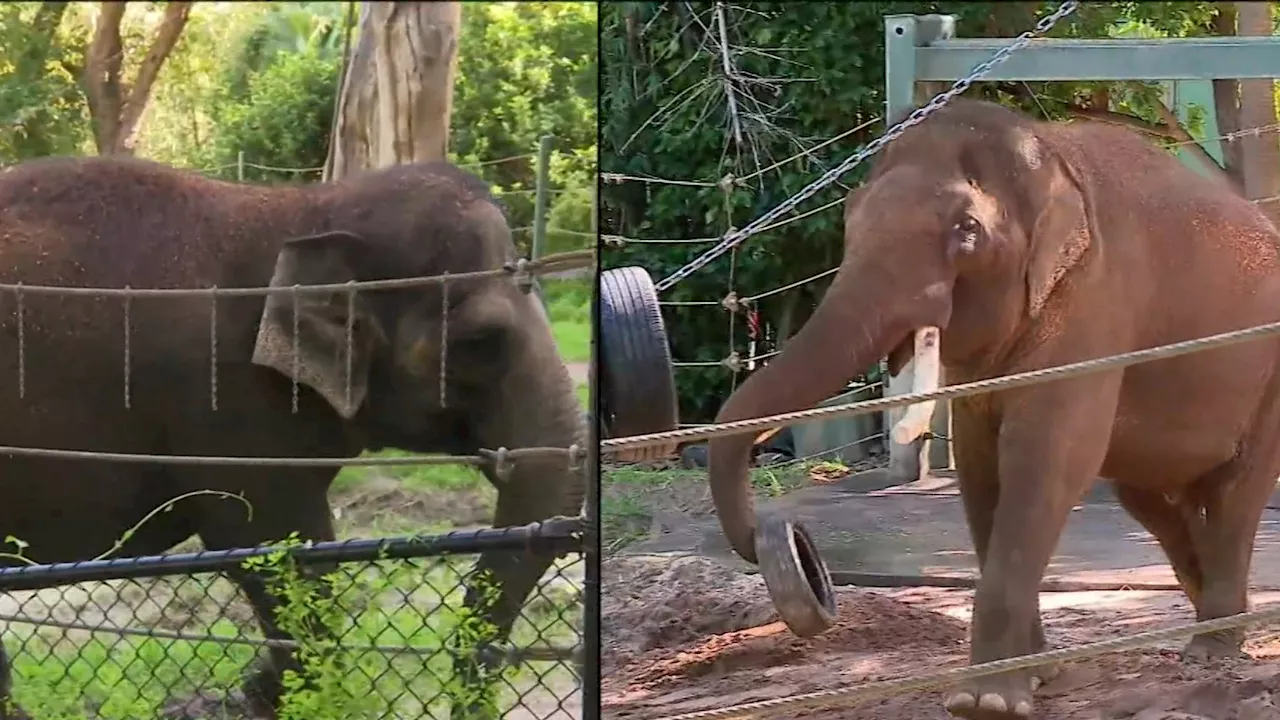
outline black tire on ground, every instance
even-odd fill
[[[673,430],[678,427],[679,417],[672,362],[665,326],[652,280],[645,268],[632,266],[607,270],[600,275],[600,364],[602,436],[614,438]],[[612,459],[630,462],[651,461],[671,456],[678,444],[674,442],[613,453]]]

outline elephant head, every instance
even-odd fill
[[[548,320],[538,296],[507,275],[385,289],[273,294],[263,304],[252,360],[324,398],[367,448],[393,447],[414,452],[472,454],[481,448],[565,447],[585,441],[585,423],[568,371],[559,356]],[[346,182],[310,188],[306,231],[279,246],[270,283],[279,288],[494,270],[516,258],[506,218],[481,181],[449,165],[407,165],[369,173]],[[540,458],[513,464],[511,478],[492,478],[501,490],[496,524],[516,524],[579,512],[585,487],[566,459]]]
[[[1037,122],[989,102],[956,100],[898,138],[881,154],[864,185],[848,194],[844,206],[844,256],[832,283],[812,317],[769,365],[750,376],[720,408],[718,423],[804,409],[840,392],[848,381],[887,355],[895,375],[911,355],[915,330],[939,327],[942,364],[967,376],[980,376],[1037,326],[1051,331],[1055,290],[1091,256],[1092,203],[1086,172],[1074,165],[1071,144],[1052,124]],[[735,551],[749,562],[756,562],[754,509],[746,478],[752,434],[716,438],[709,443],[709,481],[721,526]]]

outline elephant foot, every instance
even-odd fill
[[[1214,663],[1223,661],[1252,659],[1249,655],[1242,650],[1244,635],[1243,630],[1233,630],[1194,636],[1187,644],[1182,651],[1182,660],[1186,663],[1203,664]]]
[[[242,691],[245,708],[252,717],[273,720],[277,717],[277,707],[284,689],[279,676],[271,670],[264,668],[248,676],[244,683]]]
[[[208,693],[198,693],[192,697],[171,701],[164,706],[160,712],[160,720],[256,720],[260,717],[248,709],[243,697],[221,697]]]
[[[1030,717],[1033,708],[1032,699],[1033,685],[1037,684],[1035,676],[1024,670],[1003,675],[978,679],[969,686],[952,694],[946,701],[946,708],[951,715],[966,720],[1025,720]]]

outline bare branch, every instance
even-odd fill
[[[123,52],[120,34],[120,27],[126,4],[122,2],[102,2],[100,6],[92,40],[86,53],[84,82],[87,101],[94,127],[95,143],[100,154],[108,154],[112,148],[114,139],[118,134],[120,103],[119,74]]]
[[[167,2],[164,7],[164,14],[157,32],[140,65],[136,76],[120,111],[120,120],[113,150],[131,154],[136,143],[140,122],[147,105],[153,85],[162,67],[174,48],[189,18],[194,2]],[[118,39],[118,24],[117,20],[117,43]]]
[[[1230,183],[1231,178],[1206,150],[1183,128],[1177,115],[1161,101],[1156,101],[1156,109],[1160,114],[1166,128],[1174,139],[1182,143],[1182,148],[1194,155],[1207,168],[1217,172],[1214,174],[1224,181]]]

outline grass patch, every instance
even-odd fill
[[[616,552],[649,535],[656,517],[662,514],[676,513],[693,516],[710,514],[713,508],[705,470],[656,469],[639,466],[604,466],[601,478],[601,524],[602,548],[606,554]],[[774,497],[809,484],[813,472],[833,463],[795,463],[775,468],[754,468],[749,475],[749,481],[757,498]]]
[[[345,467],[340,471],[331,487],[331,492],[344,492],[359,486],[373,476],[394,480],[407,490],[420,491],[454,492],[474,489],[479,486],[487,484],[487,480],[478,469],[466,465],[447,464],[441,465],[365,466]],[[394,450],[386,450],[374,453],[366,453],[363,457],[404,457],[417,454]]]
[[[592,334],[591,301],[592,281],[585,278],[540,280],[543,296],[558,348],[564,360],[571,363],[590,361],[590,346]]]

